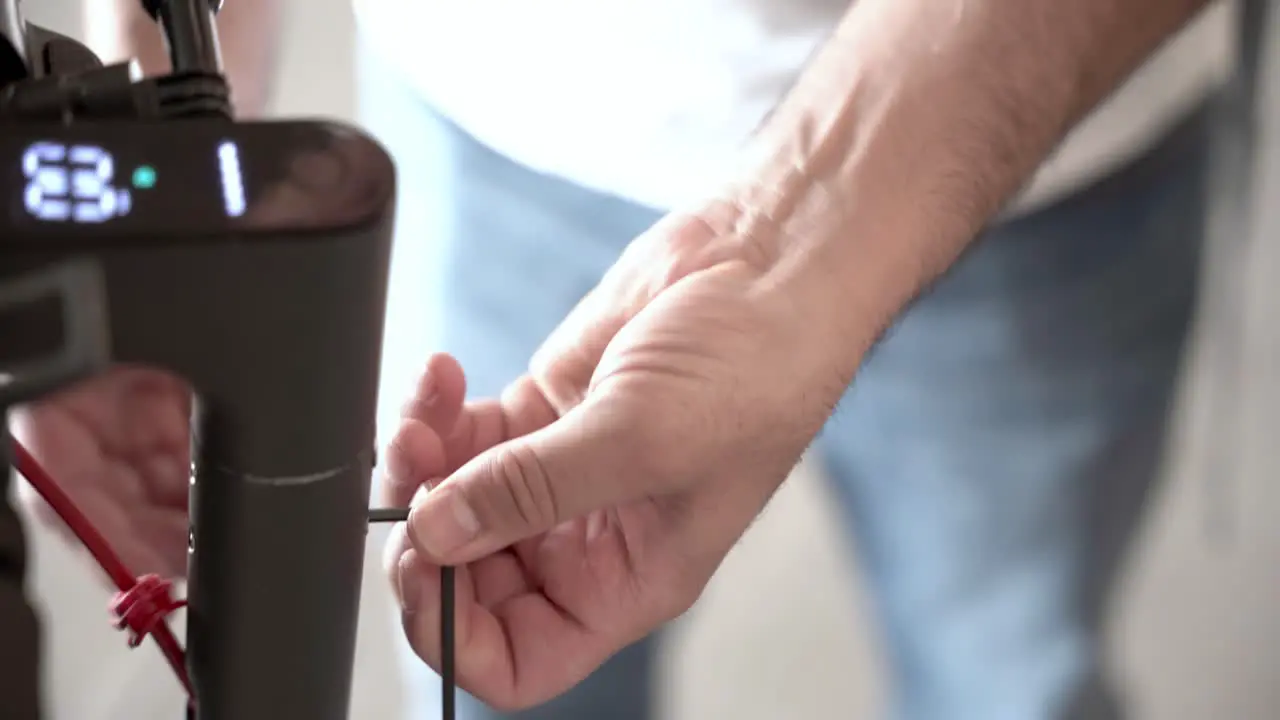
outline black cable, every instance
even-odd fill
[[[443,567],[441,574],[441,625],[440,629],[441,643],[442,720],[455,720],[456,712],[456,688],[455,585],[455,571],[453,567]],[[411,511],[407,508],[376,508],[368,510],[369,523],[406,522]]]
[[[407,508],[377,508],[369,510],[368,522],[372,523],[403,522],[407,521],[410,510]]]
[[[455,573],[453,567],[443,567],[441,574],[441,644],[442,720],[454,720],[456,711],[455,640]]]

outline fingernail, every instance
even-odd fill
[[[431,487],[430,483],[424,483],[415,491],[410,503],[410,508],[416,508],[424,503],[427,497],[429,496]]]
[[[409,398],[401,408],[401,416],[408,418],[419,417],[433,406],[439,394],[438,386],[428,367],[419,378]]]
[[[385,454],[385,473],[388,480],[397,485],[406,485],[412,481],[413,469],[412,465],[408,458],[408,453],[399,445],[398,438],[390,443]]]
[[[418,398],[421,403],[428,406],[432,405],[435,401],[439,393],[438,385],[432,372],[428,369],[424,374],[419,384],[418,391]]]
[[[418,569],[419,561],[417,554],[414,550],[409,550],[400,557],[397,566],[397,592],[402,609],[407,614],[413,614],[419,608],[421,589],[417,584],[420,574]]]
[[[463,547],[479,535],[480,527],[478,518],[461,493],[450,488],[427,495],[425,501],[415,506],[409,517],[409,530],[416,544],[430,555],[433,560],[446,560],[448,555]]]

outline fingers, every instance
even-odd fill
[[[34,405],[27,406],[14,417],[14,433],[46,467],[53,477],[113,547],[131,572],[180,576],[185,574],[187,549],[187,516],[190,466],[188,426],[190,411],[190,392],[184,383],[172,375],[148,369],[124,366],[111,369]],[[43,521],[55,520],[55,512],[31,489],[21,496]],[[72,534],[60,518],[50,524],[66,537]]]
[[[603,286],[595,289],[582,300],[548,338],[535,354],[530,363],[531,373],[543,393],[561,414],[582,403],[596,368],[608,345],[628,319],[627,315],[619,311],[607,287]]]
[[[402,424],[388,446],[383,482],[378,485],[383,504],[393,507],[405,507],[419,487],[448,472],[449,458],[443,440],[448,437],[462,412],[466,389],[465,378],[457,361],[448,355],[438,354],[430,357],[413,394],[402,408]]]
[[[405,506],[421,486],[429,486],[457,470],[480,453],[506,440],[545,426],[555,419],[556,413],[528,377],[517,380],[499,400],[487,400],[464,404],[465,382],[457,361],[447,355],[438,355],[431,360],[415,395],[405,406],[407,416],[387,448],[385,481],[382,485],[384,502],[395,507]]]
[[[452,428],[461,412],[466,391],[466,383],[463,371],[455,358],[446,354],[436,354],[429,359],[412,396],[402,409],[401,417],[415,419],[446,434]]]
[[[485,573],[503,576],[505,581],[514,559],[510,554],[501,553],[470,566],[457,567],[455,577],[455,668],[459,686],[500,710],[512,710],[541,703],[583,680],[607,655],[605,642],[558,608],[543,594],[525,585],[497,601],[486,602],[482,599]],[[396,556],[390,567],[396,594],[402,601],[402,623],[408,639],[416,654],[434,668],[441,668],[441,623],[440,568],[411,548]]]
[[[135,574],[156,574],[166,578],[182,578],[186,576],[188,560],[188,539],[189,523],[186,513],[162,508],[156,508],[134,518],[132,536],[136,541],[120,548],[122,559]]]
[[[474,600],[484,607],[491,608],[519,594],[531,591],[532,586],[529,575],[515,552],[500,552],[469,568],[474,582]],[[400,584],[401,577],[399,571],[400,559],[408,552],[416,552],[408,537],[405,523],[398,523],[393,527],[385,548],[383,560],[384,569],[387,573],[398,602],[404,605],[404,596]]]
[[[23,419],[24,424],[37,428],[50,413],[66,413],[91,430],[105,453],[115,456],[130,457],[142,452],[159,451],[186,451],[189,441],[189,424],[191,404],[191,391],[182,380],[166,372],[135,366],[116,366],[28,407]]]
[[[383,504],[388,507],[406,507],[420,487],[431,487],[436,478],[444,476],[447,471],[448,460],[440,434],[420,420],[410,418],[404,420],[399,430],[390,443],[386,453],[386,470],[380,487]]]
[[[637,272],[651,265],[650,233],[645,233],[628,245],[619,261],[612,265],[601,280],[571,311],[536,351],[530,363],[530,371],[542,392],[562,415],[583,401],[600,360],[612,340],[630,319],[643,308],[649,297],[648,287],[636,282]]]
[[[669,478],[654,471],[651,461],[636,452],[646,445],[632,434],[636,425],[627,421],[625,405],[596,401],[582,405],[548,426],[482,452],[418,502],[409,517],[409,532],[416,549],[435,563],[454,565],[475,560],[598,508],[634,501],[654,491],[654,480]]]
[[[120,401],[123,428],[128,428],[123,447],[107,449],[125,456],[148,452],[169,457],[182,456],[178,463],[189,462],[191,396],[181,384],[167,376],[149,372],[137,377],[133,384],[122,386]],[[179,466],[166,468],[162,471],[166,477],[180,476],[186,478],[187,468]]]
[[[189,451],[153,453],[135,460],[135,466],[142,481],[146,499],[153,505],[168,509],[179,509],[185,512],[188,507],[190,487],[190,466]]]
[[[154,573],[169,578],[185,577],[187,568],[187,538],[189,526],[185,508],[141,507],[123,504],[104,494],[104,488],[93,488],[85,504],[93,509],[93,527],[109,542],[112,549],[131,573],[138,575]],[[26,483],[19,485],[19,496],[25,506],[46,526],[54,530],[77,550],[85,550],[80,540],[59,515]],[[101,572],[100,579],[110,584],[110,578]]]
[[[709,241],[716,236],[706,222],[692,222],[691,215],[668,214],[628,245],[622,256],[609,270],[598,285],[577,305],[537,351],[531,362],[531,372],[542,391],[560,412],[564,413],[584,400],[605,351],[618,333],[661,292],[693,271],[732,258],[734,246],[715,247]]]

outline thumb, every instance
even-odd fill
[[[476,560],[592,511],[633,501],[662,489],[653,485],[666,477],[652,465],[661,452],[635,430],[646,426],[621,404],[589,400],[551,424],[535,432],[500,444],[477,456],[422,498],[409,515],[408,531],[415,548],[438,565],[456,565]]]

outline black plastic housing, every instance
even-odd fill
[[[313,137],[328,137],[344,160],[321,184],[305,174],[278,174],[250,199],[244,216],[202,232],[200,218],[190,218],[190,232],[182,232],[183,217],[164,217],[153,225],[137,215],[98,225],[29,226],[29,218],[0,222],[0,276],[49,266],[77,255],[97,259],[105,286],[113,361],[167,368],[191,382],[199,396],[193,421],[192,527],[188,623],[188,659],[199,720],[345,720],[348,715],[375,436],[375,414],[395,191],[394,164],[378,145],[354,129],[312,122]],[[144,146],[161,125],[102,126],[104,137],[133,133]],[[239,128],[224,121],[188,121],[181,126],[192,137]],[[292,165],[287,157],[270,167]]]

